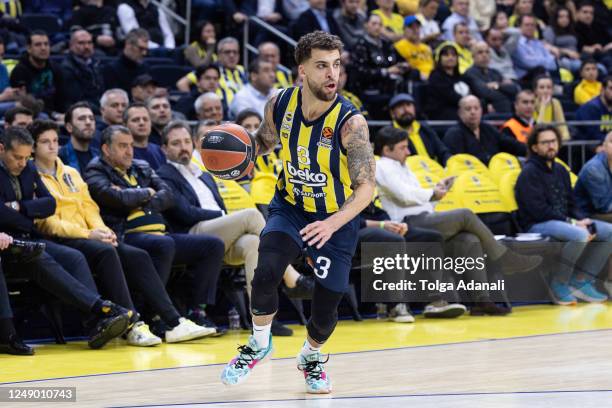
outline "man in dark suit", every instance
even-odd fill
[[[299,38],[309,33],[320,30],[336,35],[340,35],[340,31],[336,21],[333,17],[331,10],[327,10],[326,5],[326,0],[309,0],[310,8],[302,13],[293,24],[291,27],[291,34],[295,40],[299,40]]]
[[[222,239],[225,244],[224,262],[231,265],[244,265],[247,279],[247,290],[249,294],[258,257],[259,235],[265,224],[264,218],[255,208],[245,209],[228,214],[222,198],[212,176],[198,167],[192,160],[194,149],[190,130],[186,122],[174,121],[167,126],[162,134],[162,148],[166,154],[169,162],[161,166],[158,172],[173,192],[175,205],[164,213],[173,229],[190,234],[211,234]],[[308,293],[309,282],[289,265],[283,279],[287,287],[293,287]],[[291,335],[291,330],[276,324],[272,327],[278,335]]]
[[[113,338],[120,336],[126,331],[132,312],[125,309],[109,301],[101,299],[84,256],[76,250],[50,242],[46,242],[46,250],[39,259],[27,264],[4,264],[8,271],[24,273],[40,286],[70,305],[91,316],[86,325],[91,329],[89,344],[90,348],[100,348]],[[27,130],[12,127],[6,130],[0,143],[0,204],[0,229],[17,238],[28,238],[37,237],[37,232],[34,226],[34,219],[47,218],[55,213],[56,203],[41,180],[33,163],[28,159],[31,155],[34,141]]]

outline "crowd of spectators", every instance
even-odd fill
[[[566,241],[609,240],[612,209],[612,36],[609,1],[481,0],[378,0],[374,1],[342,0],[193,0],[191,37],[186,39],[167,11],[146,0],[9,1],[0,4],[0,113],[5,117],[0,152],[0,247],[5,249],[21,238],[47,245],[28,265],[33,281],[85,314],[91,348],[98,348],[127,329],[128,344],[146,346],[223,333],[205,312],[214,303],[222,264],[245,266],[248,290],[256,261],[258,236],[264,222],[266,200],[275,185],[265,177],[278,175],[277,154],[258,159],[254,175],[233,184],[214,179],[203,169],[196,144],[208,128],[231,120],[255,130],[263,115],[265,101],[279,89],[301,84],[290,46],[254,23],[249,26],[250,64],[242,66],[244,22],[254,15],[294,39],[318,29],[339,35],[345,44],[338,93],[350,101],[369,119],[390,121],[392,126],[370,134],[382,157],[378,178],[384,214],[364,214],[362,240],[443,242],[458,238],[477,241],[504,264],[530,263],[507,255],[484,224],[469,210],[435,214],[432,203],[442,200],[451,184],[443,183],[424,189],[403,163],[408,155],[420,155],[444,165],[455,154],[470,154],[486,165],[501,151],[528,160],[516,188],[521,228]],[[591,285],[593,281],[565,270],[552,277],[556,303],[605,300],[606,296]],[[33,351],[16,337],[4,278],[0,268],[0,351],[31,355]],[[574,194],[566,170],[555,163],[563,141],[591,140]],[[186,267],[190,290],[177,311],[167,290],[174,264]],[[284,276],[284,291],[306,298],[314,282],[290,267]],[[457,317],[466,307],[435,296],[425,310],[429,316]],[[495,305],[483,291],[473,314],[505,314],[510,311]],[[412,321],[406,304],[391,304],[390,318],[399,322]],[[585,269],[602,269],[606,254],[594,253]],[[42,24],[31,16],[43,14],[56,22]],[[291,334],[289,329],[275,322],[275,334]],[[13,266],[3,251],[2,264],[9,274]],[[592,121],[586,126],[567,126],[569,120]],[[575,262],[585,250],[582,246],[572,252]],[[370,231],[379,222],[386,236]],[[446,121],[433,129],[427,122]],[[612,295],[610,279],[603,287]],[[546,193],[535,191],[535,181]],[[170,9],[184,17],[185,10]],[[197,121],[195,128],[184,121]]]

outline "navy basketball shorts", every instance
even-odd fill
[[[268,220],[261,234],[263,236],[270,232],[280,232],[288,234],[300,248],[306,248],[308,256],[314,261],[315,277],[320,284],[330,290],[342,293],[346,291],[349,281],[349,276],[358,240],[359,221],[358,216],[335,232],[322,248],[310,247],[302,239],[300,231],[310,223],[328,218],[332,214],[309,213],[295,207],[276,194],[268,207]]]

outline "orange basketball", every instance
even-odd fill
[[[217,177],[227,180],[235,180],[249,174],[253,170],[256,153],[256,148],[255,141],[243,127],[235,124],[224,124],[215,127],[207,132],[201,140],[201,154],[203,163],[208,171]]]

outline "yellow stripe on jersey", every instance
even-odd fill
[[[283,129],[281,128],[280,136],[281,142],[281,149],[279,153],[279,156],[283,164],[283,174],[288,174],[287,163],[292,161],[289,145],[289,134],[290,130]],[[277,184],[277,188],[280,190],[286,190],[289,195],[287,199],[295,205],[295,198],[291,189],[285,189],[285,181],[284,177],[279,177]],[[292,112],[295,114],[298,102],[298,92],[293,92],[290,99],[285,112]],[[281,91],[283,95],[287,92],[291,91],[291,89],[285,89],[287,90]],[[284,120],[284,113],[282,117],[277,120]]]

